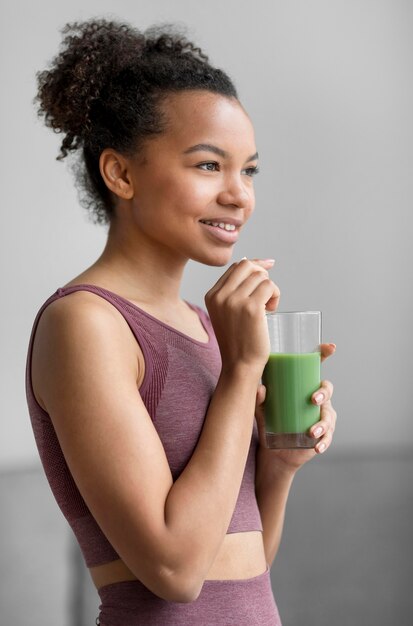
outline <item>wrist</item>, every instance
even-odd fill
[[[267,484],[275,485],[275,484],[279,485],[280,482],[291,483],[293,480],[299,468],[296,464],[290,464],[278,457],[276,451],[271,449],[265,448],[261,445],[257,448],[256,463],[256,486]]]
[[[222,362],[221,377],[222,378],[228,381],[238,381],[254,385],[257,389],[261,379],[263,368],[259,366],[245,363],[239,361],[231,364]]]

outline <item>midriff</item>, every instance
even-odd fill
[[[215,560],[208,573],[206,580],[245,579],[260,575],[265,571],[267,566],[262,535],[261,531],[249,531],[245,532],[227,534]],[[93,581],[97,589],[106,585],[125,581],[136,580],[136,577],[127,567],[121,559],[89,569]]]

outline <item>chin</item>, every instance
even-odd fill
[[[217,267],[222,267],[226,265],[231,261],[233,253],[233,248],[217,252],[208,254],[199,254],[192,257],[193,260],[208,266]]]

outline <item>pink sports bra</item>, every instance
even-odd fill
[[[89,291],[105,299],[118,309],[127,322],[141,348],[145,361],[145,376],[139,391],[164,447],[173,477],[175,481],[187,464],[197,444],[211,397],[214,391],[221,369],[221,359],[218,344],[209,318],[206,312],[194,305],[188,305],[197,312],[209,338],[207,343],[198,341],[167,325],[120,296],[103,288],[87,284],[81,284],[65,288],[59,288],[39,309],[33,325],[28,350],[26,368],[26,395],[33,432],[43,467],[54,496],[76,537],[88,567],[99,565],[118,559],[118,555],[95,521],[75,483],[67,465],[50,417],[37,402],[33,393],[31,378],[31,359],[34,337],[40,316],[50,303],[78,290]],[[262,524],[255,494],[255,458],[258,441],[257,426],[255,422],[243,478],[234,512],[227,533],[262,530]]]

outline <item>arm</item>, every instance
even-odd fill
[[[117,310],[93,294],[78,292],[54,302],[45,310],[38,325],[33,354],[33,377],[38,380],[37,388],[51,418],[65,458],[79,490],[98,524],[123,561],[136,577],[155,594],[167,600],[186,602],[196,598],[223,541],[236,503],[251,439],[256,391],[266,353],[266,337],[262,309],[274,295],[275,286],[249,262],[230,268],[208,300],[215,320],[214,328],[220,329],[224,354],[222,372],[210,404],[199,441],[190,460],[178,479],[173,481],[163,446],[139,393],[137,365],[144,358],[126,322]],[[252,332],[239,333],[246,324],[252,326]]]
[[[286,505],[290,490],[294,477],[295,473],[289,469],[281,467],[277,469],[271,451],[260,446],[257,451],[256,464],[256,479],[255,483],[257,500],[263,527],[263,540],[267,564],[271,567],[278,550],[280,544],[284,521]]]

